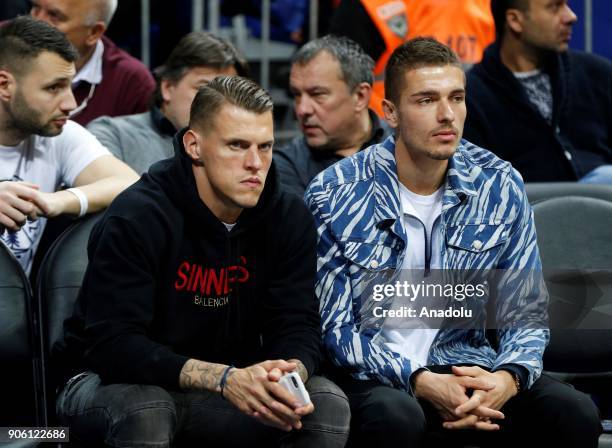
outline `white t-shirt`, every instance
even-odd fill
[[[231,232],[234,227],[235,227],[236,223],[228,223],[222,222],[226,228],[228,232]]]
[[[69,120],[60,135],[52,137],[31,136],[16,146],[9,147],[0,145],[0,180],[21,180],[37,184],[42,192],[55,192],[62,183],[73,187],[76,178],[89,164],[99,157],[110,154],[108,150],[89,132],[77,123]],[[29,275],[33,257],[46,223],[46,219],[42,218],[34,222],[28,221],[24,227],[18,232],[9,232],[5,230],[0,234],[0,238],[14,254]]]
[[[404,225],[407,231],[408,243],[402,266],[403,273],[409,270],[411,274],[416,275],[427,267],[431,269],[441,269],[441,232],[437,231],[442,208],[443,186],[431,195],[424,196],[415,194],[400,183],[400,199],[402,208]],[[438,330],[426,328],[419,328],[419,322],[414,318],[414,328],[387,328],[383,325],[382,335],[386,347],[421,365],[426,365],[429,351]],[[415,278],[407,279],[407,273],[401,279],[417,283],[423,278]],[[428,258],[430,263],[426,267]]]

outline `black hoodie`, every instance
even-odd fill
[[[320,320],[314,288],[316,268],[316,233],[311,214],[299,198],[282,193],[278,187],[273,165],[257,206],[243,211],[230,233],[199,198],[190,160],[184,152],[181,132],[175,140],[175,157],[155,164],[139,181],[116,198],[92,232],[88,246],[89,264],[73,317],[65,322],[65,338],[55,346],[56,357],[65,365],[63,377],[88,367],[99,374],[104,382],[152,384],[177,389],[181,368],[189,358],[234,365],[240,367],[268,359],[300,359],[311,375],[319,364]]]

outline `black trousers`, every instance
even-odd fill
[[[400,448],[433,447],[462,447],[468,445],[482,447],[543,447],[548,446],[585,448],[596,447],[602,430],[597,409],[589,396],[560,381],[543,375],[530,388],[508,401],[502,410],[506,418],[499,422],[501,430],[492,432],[469,430],[446,430],[441,426],[442,422],[436,411],[429,403],[417,400],[406,392],[389,387],[375,381],[362,381],[345,378],[336,381],[348,396],[352,413],[349,447],[379,448],[388,447]]]

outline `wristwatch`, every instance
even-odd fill
[[[517,373],[512,371],[506,370],[506,371],[510,373],[514,380],[515,385],[517,390],[517,394],[521,392],[521,382],[520,377]]]

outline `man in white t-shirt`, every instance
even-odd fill
[[[104,209],[116,195],[137,179],[137,175],[126,165],[112,156],[91,134],[79,125],[68,120],[68,115],[76,106],[71,89],[71,81],[75,73],[76,52],[63,34],[43,22],[27,17],[20,17],[4,25],[0,31],[0,238],[11,250],[28,273],[31,269],[32,261],[47,219],[63,214],[82,215]],[[56,191],[63,184],[78,188]]]

